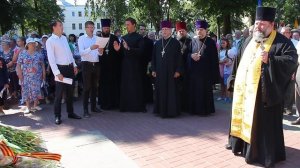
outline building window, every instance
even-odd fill
[[[72,25],[72,30],[75,30],[76,28],[76,24],[74,22]]]
[[[75,12],[73,10],[72,15],[74,18],[75,16]]]
[[[79,23],[79,30],[82,30],[82,23]]]
[[[97,29],[100,29],[100,23],[97,23]]]
[[[80,10],[78,13],[79,18],[80,17],[82,17],[82,12]]]

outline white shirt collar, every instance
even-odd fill
[[[60,36],[60,37],[53,33],[52,32],[52,36],[57,39],[60,39],[63,35]]]
[[[85,32],[85,36],[84,34],[85,38],[94,38],[95,37],[94,33],[92,37],[89,37]]]

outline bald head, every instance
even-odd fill
[[[287,27],[282,27],[281,31],[279,32],[289,39],[291,38],[291,28],[286,26]]]

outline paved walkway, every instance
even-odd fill
[[[192,116],[184,114],[180,118],[172,119],[162,119],[154,116],[151,112],[145,113],[122,113],[115,111],[108,111],[98,114],[93,114],[90,119],[75,120],[67,119],[67,114],[63,112],[63,124],[59,126],[54,125],[54,117],[52,111],[53,105],[44,105],[44,110],[33,114],[25,115],[17,109],[6,111],[7,115],[0,118],[2,124],[10,125],[20,129],[31,130],[40,133],[42,137],[46,140],[46,144],[50,152],[62,153],[62,165],[67,168],[134,168],[138,167],[145,168],[199,168],[212,167],[219,168],[226,167],[230,168],[241,167],[259,167],[259,165],[247,165],[242,157],[235,156],[223,147],[227,143],[230,109],[230,105],[219,102],[215,102],[217,111],[215,115],[208,117],[202,117]],[[284,126],[285,142],[286,146],[287,160],[276,165],[276,167],[283,168],[300,168],[300,127],[289,125],[289,121],[296,119],[291,116],[284,119]],[[76,113],[82,114],[82,102],[78,100],[75,104]],[[149,112],[153,106],[148,106]]]

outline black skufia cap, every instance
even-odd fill
[[[273,22],[275,20],[276,8],[269,7],[265,7],[259,6],[258,8],[257,6],[256,13],[256,18],[255,20],[269,21]]]

